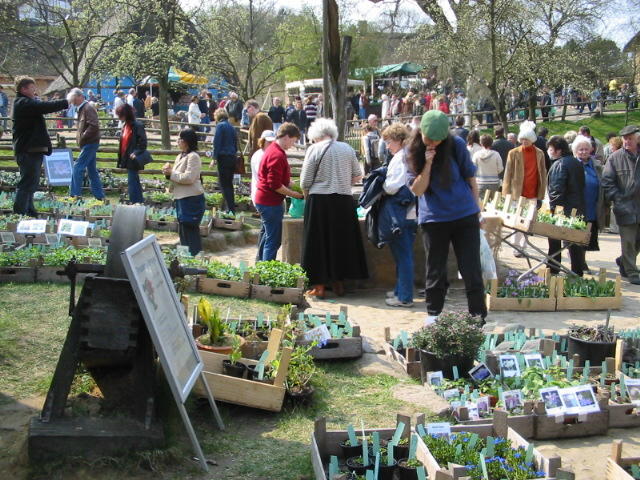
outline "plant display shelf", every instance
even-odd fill
[[[488,310],[493,311],[556,311],[556,276],[548,276],[546,282],[549,287],[549,297],[543,298],[518,298],[498,297],[498,280],[494,279],[490,281],[490,289],[486,296],[486,302]]]
[[[635,480],[633,476],[626,471],[625,467],[629,467],[632,465],[640,465],[640,457],[622,457],[623,440],[614,440],[612,444],[611,456],[607,459],[606,474],[605,480]]]
[[[348,310],[346,306],[341,306],[340,311],[346,323],[350,324],[352,332],[352,336],[343,338],[337,338],[329,340],[326,346],[322,348],[315,346],[308,352],[316,360],[349,359],[360,358],[363,353],[363,343],[360,331],[360,326],[348,318]],[[310,343],[300,338],[296,340],[296,345],[304,345]],[[341,315],[330,315],[331,321],[336,322],[340,320]],[[324,325],[326,316],[318,316]]]
[[[292,352],[291,348],[283,348],[279,366],[273,385],[241,378],[232,377],[223,374],[222,360],[227,360],[230,356],[201,350],[198,351],[204,363],[204,377],[210,388],[215,394],[216,401],[220,401],[259,409],[276,412],[281,411],[286,391],[284,383],[286,379]],[[273,329],[269,339],[269,355],[264,363],[268,363],[275,359],[281,343],[283,332],[278,329]],[[206,397],[206,391],[198,381],[194,387],[194,391],[198,396]],[[246,365],[257,365],[258,361],[241,357],[240,362]]]
[[[421,366],[419,350],[409,347],[404,348],[400,351],[396,350],[391,342],[390,327],[385,327],[385,341],[383,344],[383,349],[387,358],[399,365],[410,377],[421,381]]]
[[[452,433],[466,432],[475,433],[484,439],[489,436],[505,438],[511,442],[513,448],[521,447],[527,450],[529,443],[518,432],[508,425],[508,417],[507,412],[498,409],[494,415],[492,424],[456,425],[451,426]],[[426,458],[424,462],[428,474],[428,478],[432,480],[452,480],[466,477],[466,469],[460,465],[451,464],[446,468],[441,467],[430,452],[423,440],[419,436],[418,449],[418,459]],[[545,480],[558,478],[573,479],[573,472],[561,469],[561,460],[560,456],[546,457],[534,447],[533,452],[533,459],[537,469],[545,472]],[[418,425],[424,425],[424,421],[418,420]],[[562,472],[562,477],[557,476]]]
[[[271,287],[267,285],[261,285],[259,276],[257,273],[252,279],[250,298],[252,298],[275,303],[299,305],[304,302],[304,294],[305,278],[298,278],[296,287]]]
[[[621,281],[620,275],[616,275],[615,280],[615,295],[612,297],[568,297],[564,296],[564,278],[559,276],[556,281],[556,311],[573,310],[601,310],[618,309],[622,308]],[[597,277],[599,283],[602,284],[606,282],[606,270],[601,268]]]
[[[249,298],[251,291],[251,280],[249,272],[245,272],[244,277],[242,281],[230,281],[211,278],[201,275],[197,276],[196,285],[197,292],[216,295],[237,297],[240,298]]]
[[[331,456],[338,456],[342,465],[346,459],[343,458],[339,443],[343,442],[349,438],[347,430],[327,430],[326,423],[326,418],[320,417],[314,423],[314,431],[311,437],[311,457],[314,473],[315,480],[331,480],[328,476],[328,466]],[[386,439],[392,437],[396,429],[395,428],[370,428],[364,430],[366,436],[378,431],[381,439]],[[405,424],[404,430],[401,438],[410,438],[412,432],[411,427],[411,418],[398,413],[396,426],[401,422]],[[425,461],[420,456],[419,450],[416,454],[418,460]],[[363,431],[356,428],[356,435],[361,435]]]

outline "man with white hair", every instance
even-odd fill
[[[381,118],[383,121],[387,120],[390,116],[390,103],[391,103],[389,98],[387,94],[382,94],[381,97],[382,102],[381,103]]]
[[[602,178],[602,184],[606,197],[613,202],[613,209],[618,226],[621,240],[621,256],[615,260],[619,267],[621,276],[628,278],[629,282],[636,285],[640,285],[640,273],[636,264],[636,259],[640,249],[640,171],[637,166],[640,158],[640,127],[633,125],[627,125],[619,133],[623,140],[623,147],[615,152],[609,157],[605,166]]]
[[[134,97],[135,99],[137,93],[135,88],[130,88],[128,94],[126,98],[126,104],[127,102],[130,106],[134,107]]]
[[[236,92],[230,92],[229,95],[230,100],[226,103],[224,108],[226,109],[229,116],[229,122],[235,126],[239,126],[242,116],[242,112],[244,107],[243,103],[239,98]]]
[[[70,104],[77,106],[77,130],[76,141],[81,150],[80,154],[74,165],[70,190],[70,197],[82,197],[82,186],[85,170],[87,170],[91,187],[91,191],[95,198],[101,201],[104,199],[104,194],[96,164],[96,156],[100,141],[100,129],[97,112],[90,102],[87,101],[82,90],[78,88],[72,88],[67,96],[67,100]]]

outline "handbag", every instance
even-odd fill
[[[235,160],[235,168],[234,173],[242,175],[246,174],[246,170],[243,155],[239,152]]]
[[[132,165],[133,163],[134,170],[144,170],[145,166],[154,160],[148,150],[141,151],[135,152],[135,159],[131,159]]]

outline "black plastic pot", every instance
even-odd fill
[[[394,464],[388,467],[386,460],[386,456],[384,459],[380,459],[378,480],[393,480],[395,471],[397,466],[397,461],[394,460]]]
[[[407,457],[398,461],[398,465],[399,477],[400,480],[418,480],[417,470],[415,467],[411,467],[403,466],[403,462],[407,462],[408,461]]]
[[[224,374],[234,377],[243,378],[245,372],[247,368],[245,364],[239,362],[232,364],[230,360],[223,360],[223,370]]]
[[[394,448],[393,453],[394,459],[398,462],[400,461],[399,460],[407,458],[409,453],[409,444],[405,444],[407,445],[395,445]],[[390,439],[386,442],[388,443],[392,440]]]
[[[616,341],[608,343],[587,341],[570,336],[568,338],[568,348],[567,355],[569,359],[575,354],[579,354],[581,365],[584,365],[585,360],[589,360],[592,366],[599,366],[608,357],[614,357],[615,353]]]
[[[290,401],[294,405],[307,405],[311,403],[313,398],[314,388],[312,387],[308,387],[302,391],[291,391],[287,390],[286,394]]]
[[[453,379],[453,366],[457,366],[460,377],[466,376],[467,372],[474,366],[474,357],[452,356],[439,357],[435,354],[424,350],[420,350],[421,372],[423,382],[425,382],[427,377],[427,372],[442,371],[444,378]]]
[[[357,446],[346,445],[346,441],[344,442],[340,442],[339,445],[342,451],[343,457],[346,458],[357,457],[362,454],[362,444],[355,445]]]
[[[348,469],[353,472],[359,475],[365,475],[366,470],[373,470],[374,466],[369,458],[369,466],[364,466],[359,463],[355,463],[355,458],[361,458],[361,455],[358,456],[347,458],[346,463]]]
[[[266,368],[265,370],[261,381],[258,377],[259,375],[255,365],[248,365],[247,368],[247,379],[258,382],[272,384],[274,379],[266,378],[267,372]]]

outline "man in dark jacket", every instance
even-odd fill
[[[620,135],[623,139],[623,148],[611,154],[605,166],[602,178],[602,187],[608,200],[614,203],[613,209],[620,232],[622,256],[616,259],[621,275],[628,277],[630,283],[640,285],[640,277],[636,262],[637,255],[640,251],[640,169],[638,164],[640,159],[640,149],[638,145],[640,141],[640,127],[633,125],[629,125],[620,130]]]
[[[13,209],[14,213],[33,216],[37,216],[33,201],[33,194],[38,188],[44,155],[50,155],[52,151],[52,146],[46,126],[44,115],[58,111],[67,109],[69,105],[66,99],[57,101],[43,102],[36,98],[36,88],[35,81],[29,77],[19,77],[16,82],[16,97],[13,108],[13,141],[14,153],[20,172],[20,178],[17,188]]]
[[[243,102],[239,99],[237,93],[231,91],[229,95],[230,99],[225,105],[224,109],[225,108],[228,114],[229,118],[229,122],[234,126],[239,126],[242,117],[242,113],[244,106]]]
[[[456,126],[451,129],[451,134],[461,137],[466,143],[469,132],[469,130],[464,127],[465,120],[463,116],[457,116],[455,120],[455,124]]]
[[[133,95],[132,104],[136,114],[136,118],[145,118],[145,109],[143,101],[142,101],[138,98],[137,93],[135,90],[132,94]]]
[[[82,90],[78,88],[72,88],[67,97],[68,102],[76,106],[77,110],[77,132],[76,141],[81,150],[80,154],[74,164],[73,173],[70,191],[70,196],[75,197],[82,197],[82,186],[85,169],[88,173],[91,188],[91,191],[95,198],[101,201],[104,199],[104,194],[96,164],[96,156],[100,141],[100,129],[97,112],[91,103],[87,101]]]
[[[503,168],[506,167],[507,158],[509,151],[516,147],[512,143],[505,139],[504,134],[504,127],[500,125],[496,125],[494,128],[495,139],[492,145],[491,149],[498,152],[502,160]],[[500,173],[500,178],[502,178],[504,171]]]
[[[544,153],[545,161],[545,165],[548,172],[551,165],[551,160],[548,154],[547,149],[547,141],[548,129],[545,127],[541,127],[538,132],[538,135],[534,145]]]

